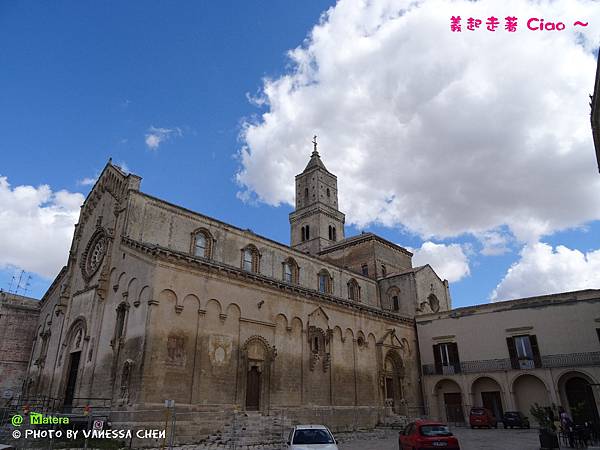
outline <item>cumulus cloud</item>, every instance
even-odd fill
[[[37,187],[24,185],[12,188],[9,183],[7,177],[0,176],[0,268],[17,267],[49,278],[54,277],[66,262],[75,224],[78,220],[80,207],[84,200],[84,195],[62,190],[54,193],[48,185],[42,185]]]
[[[460,245],[456,244],[438,244],[429,241],[423,243],[420,249],[412,249],[413,253],[413,265],[417,266],[426,264],[430,264],[440,278],[446,279],[450,282],[456,282],[469,275],[470,271],[468,258]]]
[[[505,300],[575,290],[594,288],[600,288],[600,249],[592,251],[586,253],[560,245],[555,248],[545,243],[540,242],[534,244],[526,245],[521,251],[519,260],[513,264],[491,295],[491,301]]]
[[[282,76],[265,80],[256,104],[266,109],[257,120],[244,123],[238,180],[246,199],[251,196],[269,204],[293,203],[294,176],[304,168],[310,154],[312,134],[319,135],[319,149],[328,169],[338,175],[341,209],[345,211],[348,223],[363,227],[373,223],[402,227],[427,239],[453,237],[467,232],[482,237],[487,254],[502,253],[507,248],[501,235],[488,233],[503,227],[521,242],[537,242],[540,236],[600,218],[600,178],[596,173],[589,121],[589,95],[593,89],[597,37],[592,28],[573,28],[574,20],[600,23],[600,7],[587,0],[537,1],[509,0],[453,1],[431,0],[413,1],[383,0],[376,2],[341,0],[323,15],[302,46],[289,51],[290,70]],[[525,28],[529,16],[567,23],[565,31],[530,31]],[[501,18],[501,30],[465,30],[467,17],[486,19],[492,15]],[[510,33],[503,30],[505,16],[518,17],[518,32]],[[463,17],[463,32],[450,33],[450,16]]]
[[[167,141],[174,137],[179,137],[183,134],[181,129],[177,127],[175,128],[160,128],[151,126],[145,136],[145,142],[147,146],[150,150],[157,150],[162,143]]]

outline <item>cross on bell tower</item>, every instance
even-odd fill
[[[304,171],[295,177],[296,209],[289,216],[291,228],[291,247],[316,255],[325,248],[344,238],[344,231],[345,215],[338,210],[337,177],[328,171],[323,163],[317,150],[317,136],[315,135],[312,140],[313,150],[309,161]]]

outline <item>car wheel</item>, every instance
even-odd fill
[[[476,428],[472,425],[469,427],[472,429]]]

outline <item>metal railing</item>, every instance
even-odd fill
[[[476,373],[513,370],[516,366],[520,370],[530,370],[536,368],[535,361],[531,360],[516,360],[514,364],[508,357],[501,359],[496,359],[465,361],[460,362],[460,372],[465,373]],[[583,353],[572,353],[566,354],[546,355],[541,357],[541,363],[537,366],[544,368],[578,367],[593,366],[600,366],[600,352],[587,352]],[[437,371],[434,364],[426,364],[422,366],[424,375],[434,375],[436,374],[451,375],[459,372],[452,366],[442,366]]]

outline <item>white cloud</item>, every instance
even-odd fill
[[[430,264],[440,278],[446,279],[450,282],[456,282],[469,275],[470,271],[468,258],[463,249],[459,244],[438,244],[429,241],[423,243],[420,249],[413,249],[413,265],[418,266],[426,264]]]
[[[84,200],[83,194],[64,191],[53,192],[47,184],[36,187],[24,185],[11,188],[7,178],[0,176],[0,268],[17,267],[47,277],[54,277],[66,262],[75,225],[79,216],[80,206]]]
[[[490,296],[492,301],[504,300],[575,290],[594,288],[600,288],[600,249],[586,253],[560,245],[555,248],[548,244],[539,242],[527,245],[522,249],[519,260],[510,267],[505,276]]]
[[[98,178],[98,175],[94,176],[96,177],[85,177],[77,182],[80,185],[87,186],[95,184]]]
[[[173,128],[160,128],[151,126],[145,136],[145,142],[147,146],[150,150],[157,150],[162,143],[167,141],[173,137],[179,137],[183,135],[182,131],[179,127]]]
[[[371,223],[405,227],[427,239],[456,236],[466,232],[481,236],[502,226],[522,242],[536,242],[540,236],[600,218],[600,178],[596,173],[589,121],[589,95],[593,89],[597,35],[593,27],[574,29],[571,24],[577,19],[595,23],[600,22],[598,3],[584,0],[540,1],[506,0],[456,1],[341,0],[324,14],[303,45],[289,52],[291,71],[276,79],[265,79],[259,102],[267,109],[256,122],[247,122],[242,132],[241,167],[236,178],[246,192],[269,204],[293,203],[294,176],[304,168],[310,155],[312,134],[319,134],[319,148],[327,168],[338,175],[341,208],[347,215],[347,221],[362,228]],[[450,16],[481,18],[518,16],[518,32],[477,30],[450,33]],[[566,22],[566,31],[529,31],[524,24],[530,16]],[[498,235],[487,235],[487,253],[501,253],[505,248]]]
[[[510,251],[509,245],[513,237],[508,232],[490,230],[476,235],[482,245],[481,253],[486,256],[501,255]]]

